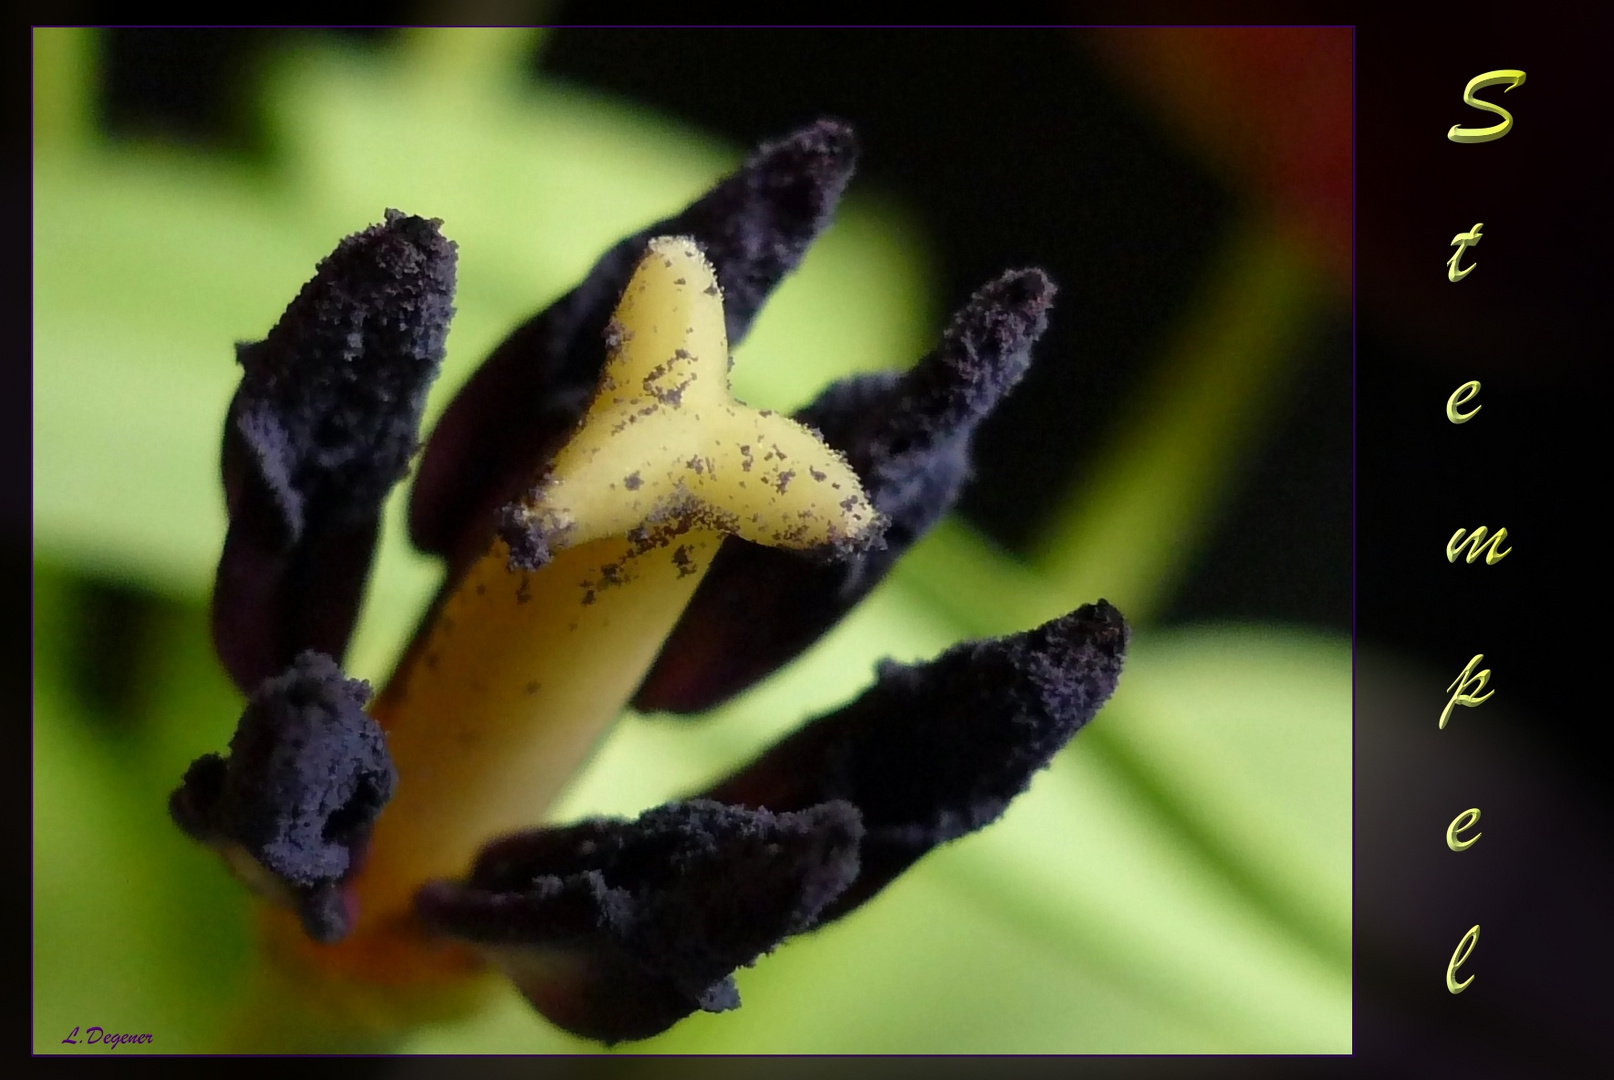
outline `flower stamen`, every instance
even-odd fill
[[[627,702],[693,593],[726,532],[768,544],[823,548],[867,542],[879,521],[852,469],[809,430],[778,414],[752,410],[731,398],[727,388],[728,355],[720,288],[710,267],[690,239],[652,240],[616,312],[599,390],[572,439],[558,453],[526,498],[507,510],[487,552],[452,584],[372,710],[402,781],[375,832],[364,868],[351,885],[357,909],[355,936],[394,933],[422,881],[462,875],[489,838],[513,833],[536,824]]]

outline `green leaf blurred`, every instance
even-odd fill
[[[278,149],[274,169],[253,168],[173,146],[100,140],[84,117],[96,51],[91,31],[35,31],[35,864],[35,1051],[55,1053],[72,1025],[155,1033],[152,1052],[197,1051],[211,1046],[251,965],[247,898],[210,855],[169,825],[164,801],[192,757],[225,745],[240,706],[207,646],[205,602],[225,525],[216,464],[222,417],[236,378],[232,343],[261,337],[336,240],[379,219],[387,206],[440,218],[460,247],[459,308],[428,422],[504,332],[573,283],[612,241],[688,201],[739,160],[741,151],[623,104],[516,77],[514,31],[425,32],[376,54],[290,36],[262,91]],[[738,977],[745,1006],[735,1014],[698,1015],[638,1049],[671,1052],[1348,1052],[1350,1048],[1350,654],[1347,640],[1258,626],[1152,632],[1143,624],[1116,700],[995,827],[938,851],[852,918],[789,944]],[[1156,498],[1137,530],[1071,566],[1035,570],[1009,559],[954,522],[937,531],[875,595],[798,663],[700,723],[628,717],[567,794],[559,814],[633,813],[716,777],[801,721],[859,692],[879,657],[925,658],[964,638],[1009,630],[1103,594],[1121,576],[1143,606],[1210,507]],[[757,405],[791,409],[841,374],[912,362],[940,327],[922,237],[895,203],[855,187],[837,223],[771,303],[735,363],[736,391]],[[86,583],[111,582],[153,599],[132,698],[115,717],[83,696],[77,671],[95,651],[77,616]],[[437,582],[436,563],[411,552],[404,537],[395,495],[350,669],[380,681]],[[421,1052],[591,1050],[546,1025],[511,991],[475,1019],[418,1031],[402,1049]],[[1213,478],[1233,467],[1241,448],[1187,427],[1221,431],[1248,401],[1237,394],[1215,415],[1178,410],[1175,429]],[[1144,448],[1114,465],[1131,485],[1158,485],[1174,459]],[[1258,395],[1271,374],[1270,345],[1225,355]]]

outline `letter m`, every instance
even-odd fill
[[[1494,565],[1511,553],[1511,547],[1499,550],[1499,546],[1507,534],[1507,528],[1500,528],[1486,541],[1488,529],[1484,526],[1479,526],[1464,540],[1466,529],[1458,529],[1446,546],[1446,554],[1449,562],[1455,563],[1465,547],[1469,548],[1464,562],[1473,564],[1483,552],[1486,565]]]

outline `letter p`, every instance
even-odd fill
[[[1448,692],[1453,692],[1439,719],[1439,728],[1443,730],[1446,726],[1452,710],[1457,705],[1471,707],[1476,706],[1494,695],[1494,690],[1475,696],[1488,682],[1491,673],[1489,668],[1474,672],[1475,667],[1483,658],[1483,654],[1476,654],[1468,663],[1456,679],[1446,688]]]

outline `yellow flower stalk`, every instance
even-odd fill
[[[445,598],[372,710],[400,776],[405,778],[376,828],[363,873],[354,882],[358,913],[349,942],[408,921],[412,893],[424,881],[461,875],[488,839],[541,822],[556,795],[621,711],[699,584],[725,532],[770,545],[805,549],[854,541],[876,521],[855,473],[815,434],[783,416],[750,409],[731,398],[721,295],[714,273],[690,239],[658,237],[639,264],[615,315],[613,339],[598,391],[579,427],[518,511],[549,538],[542,566],[515,566],[507,540],[498,537]]]

